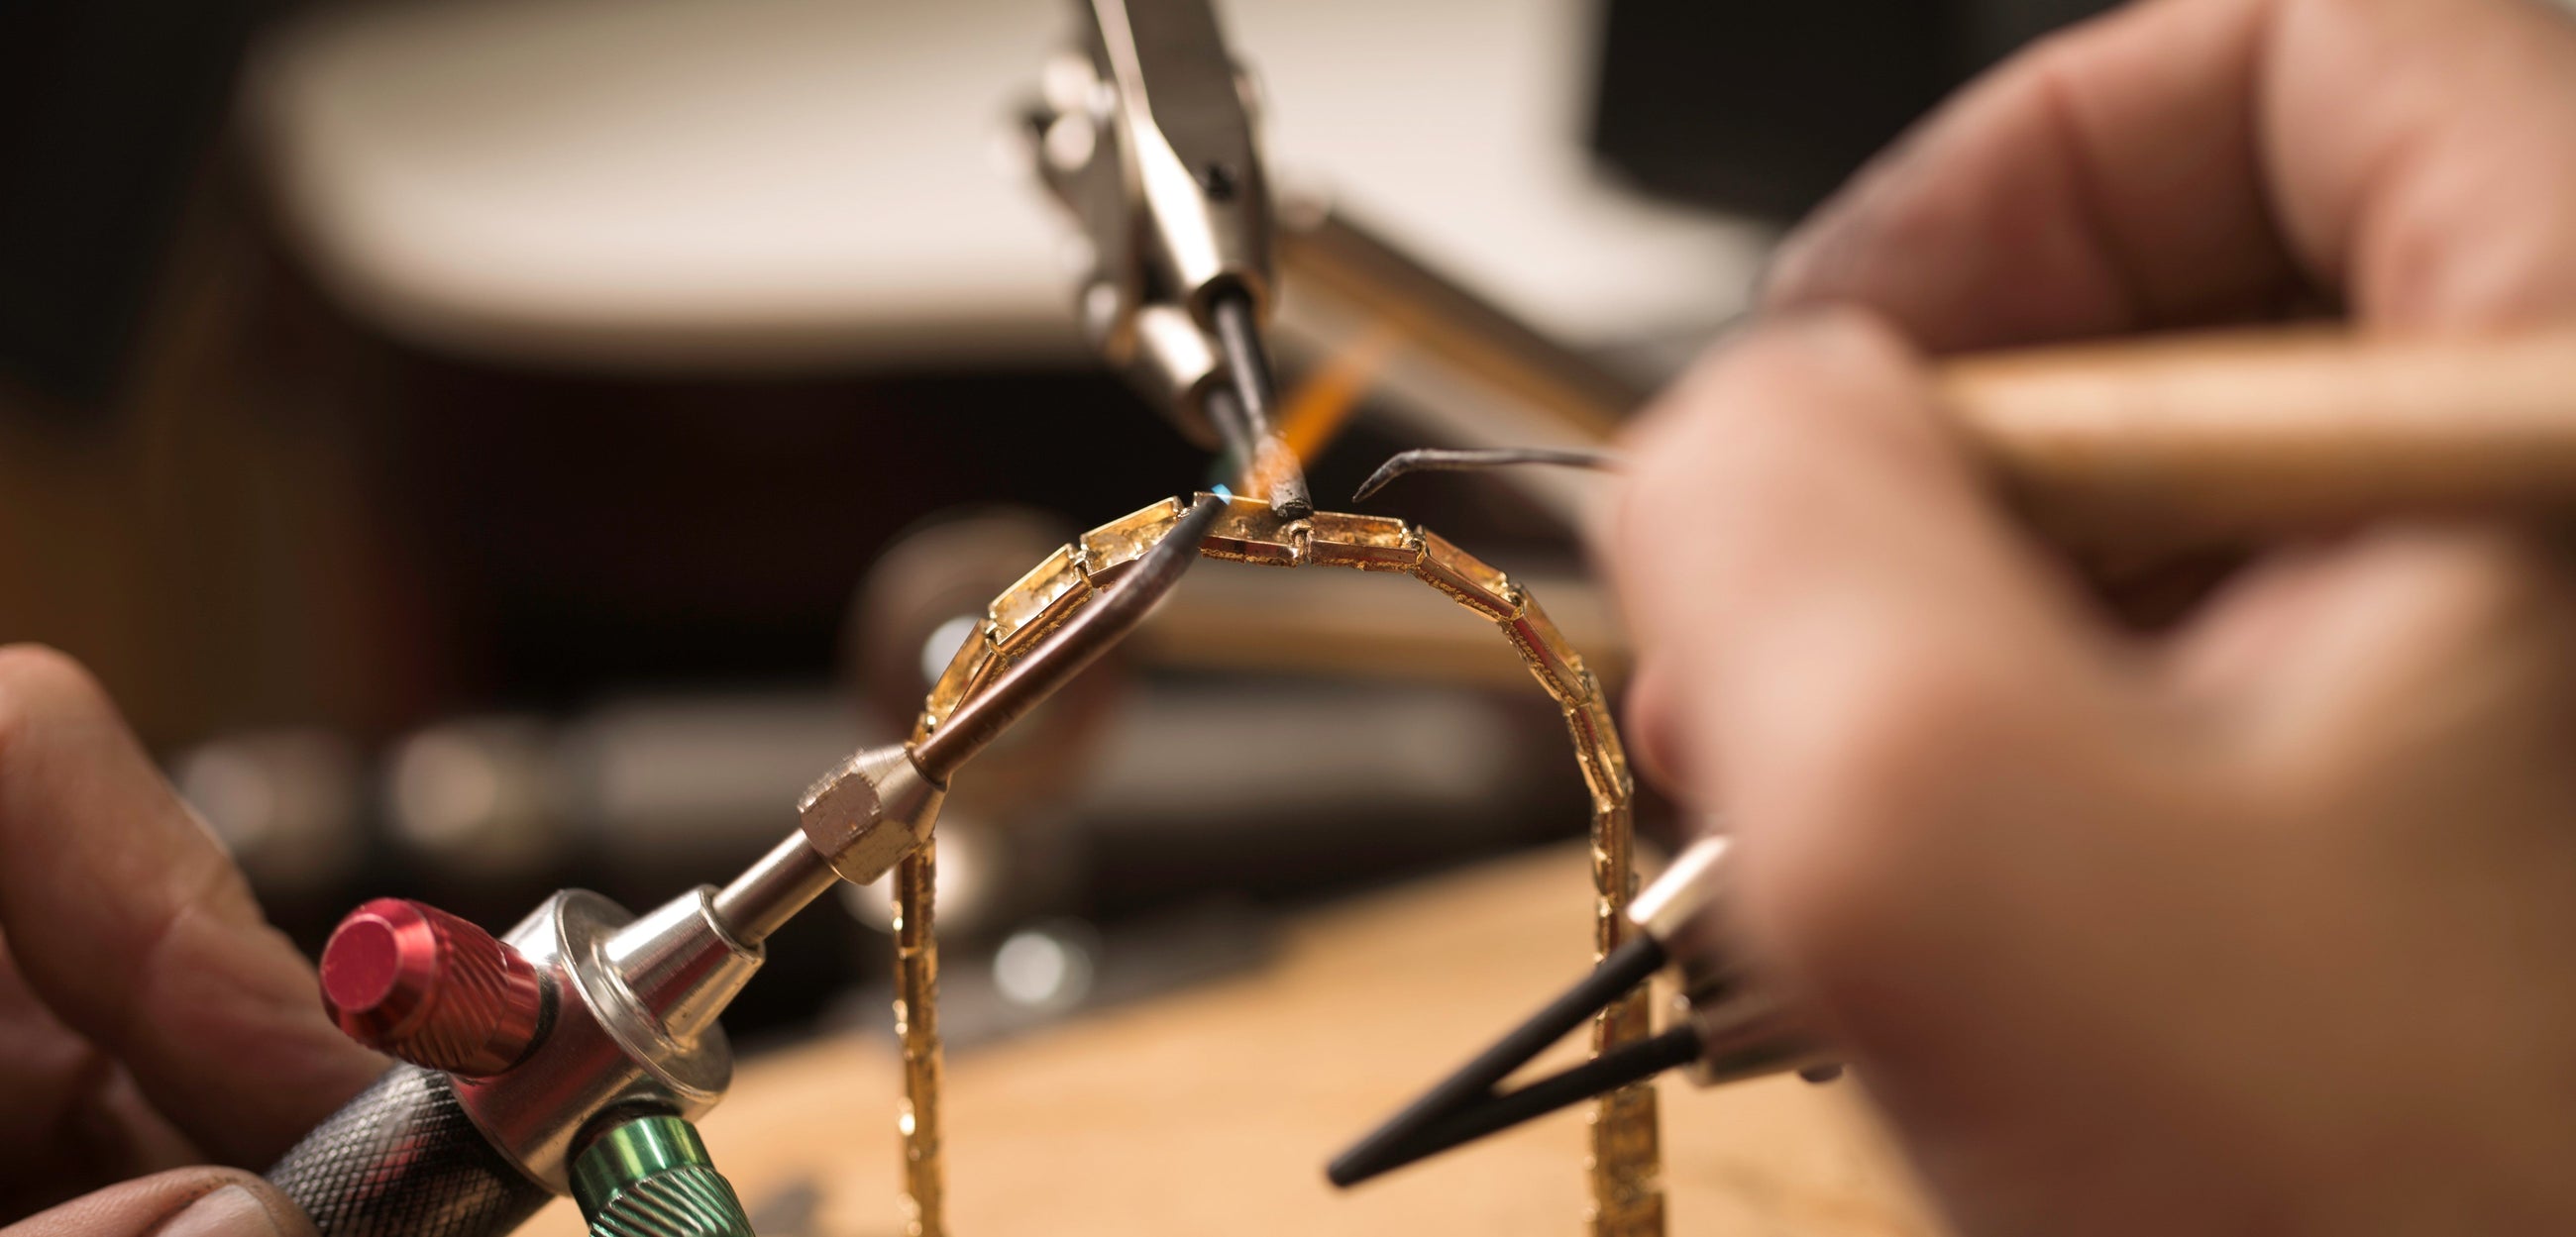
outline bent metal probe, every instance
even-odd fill
[[[1512,448],[1444,449],[1425,448],[1400,452],[1382,463],[1355,491],[1351,501],[1362,502],[1397,478],[1421,471],[1474,471],[1516,465],[1550,465],[1610,471],[1622,467],[1622,457],[1614,451],[1598,448]]]

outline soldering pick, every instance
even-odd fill
[[[1406,450],[1389,458],[1358,487],[1351,501],[1361,502],[1398,477],[1421,471],[1462,471],[1531,464],[1610,470],[1620,468],[1623,459],[1614,451],[1592,448],[1427,449]]]

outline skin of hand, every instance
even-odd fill
[[[387,1066],[340,1034],[323,1014],[312,969],[288,940],[266,924],[242,876],[207,827],[169,788],[95,681],[66,656],[37,646],[0,647],[0,944],[0,1221],[0,1237],[304,1237],[310,1225],[295,1207],[254,1175]]]
[[[1946,1217],[1965,1234],[2571,1233],[2576,1223],[2576,758],[2576,581],[2561,547],[2499,527],[2394,523],[2259,558],[2179,623],[2148,635],[2126,626],[2004,515],[1937,419],[1924,353],[2258,318],[2338,297],[2364,332],[2485,332],[2576,315],[2576,24],[2534,0],[2159,0],[2065,32],[1969,89],[1851,186],[1786,246],[1767,291],[1768,321],[1716,350],[1633,432],[1631,484],[1600,545],[1644,654],[1630,713],[1644,764],[1682,798],[1722,812],[1738,840],[1733,944],[1850,1058]]]

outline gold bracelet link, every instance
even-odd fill
[[[904,1155],[902,1209],[907,1237],[945,1237],[945,1179],[940,1104],[945,1060],[938,1029],[938,956],[935,928],[936,836],[899,860],[892,875],[896,953],[895,1012],[904,1090],[897,1121]]]
[[[1177,499],[1168,498],[1084,533],[1076,543],[1082,548],[1087,578],[1097,587],[1104,587],[1129,565],[1159,543],[1184,514],[1183,504]]]
[[[1082,551],[1078,545],[1063,545],[992,602],[987,612],[996,652],[1006,664],[1017,659],[1065,620],[1096,591],[1081,564]]]

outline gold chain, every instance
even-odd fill
[[[1204,557],[1278,566],[1321,565],[1411,574],[1498,626],[1565,716],[1592,800],[1591,863],[1595,895],[1594,947],[1603,955],[1626,939],[1625,909],[1636,888],[1631,808],[1634,786],[1618,734],[1598,683],[1534,598],[1499,572],[1436,534],[1393,518],[1320,512],[1306,520],[1282,521],[1264,502],[1235,496],[1200,547]],[[1168,499],[1092,530],[1050,556],[995,599],[977,633],[966,641],[933,687],[911,737],[917,742],[1163,538],[1184,513],[1180,500]],[[895,868],[896,1010],[904,1074],[905,1213],[909,1237],[945,1237],[945,1182],[939,1109],[942,1062],[937,1026],[937,949],[933,926],[934,845],[924,845]],[[1665,1227],[1656,1099],[1650,1084],[1635,1084],[1594,1102],[1589,1129],[1590,1230],[1594,1237],[1661,1237]],[[1648,1000],[1642,988],[1597,1017],[1591,1039],[1595,1054],[1649,1035]]]

